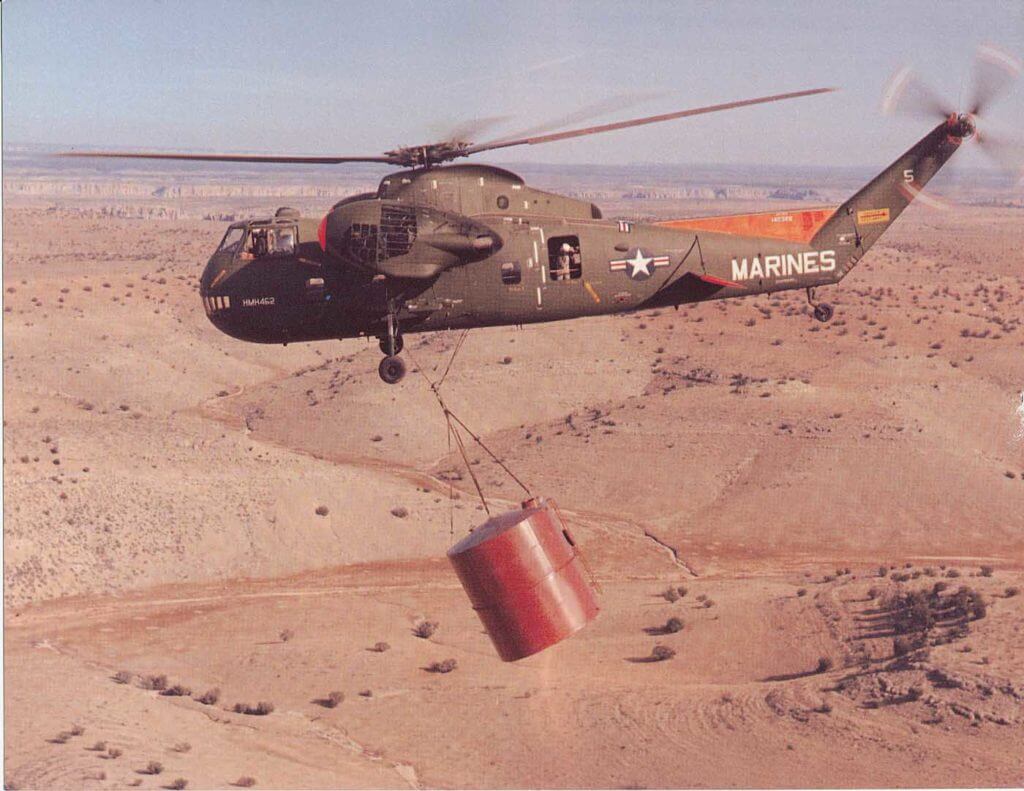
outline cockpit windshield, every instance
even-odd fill
[[[258,258],[292,256],[295,252],[297,241],[297,230],[295,226],[277,226],[273,227],[259,226],[253,226],[246,237],[243,249],[243,256],[252,259]]]
[[[244,227],[230,227],[225,235],[218,249],[218,252],[234,254],[240,249],[245,232]]]

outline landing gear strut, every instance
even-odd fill
[[[808,303],[812,306],[814,318],[820,322],[824,323],[830,321],[834,314],[834,308],[828,303],[815,301],[814,289],[809,287],[807,290],[807,295]]]
[[[404,361],[397,355],[402,351],[404,344],[393,309],[388,312],[386,320],[386,333],[379,337],[380,350],[386,355],[379,365],[378,371],[381,379],[388,384],[396,384],[405,376],[406,368]]]

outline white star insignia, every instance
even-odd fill
[[[644,275],[649,277],[651,273],[648,268],[653,259],[642,255],[642,251],[638,249],[634,258],[630,259],[626,259],[626,263],[633,268],[629,276],[634,278],[642,271]]]

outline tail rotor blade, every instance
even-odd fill
[[[882,111],[888,115],[898,114],[921,118],[936,119],[949,117],[954,111],[940,97],[913,72],[909,66],[905,66],[896,72],[890,79],[884,91],[882,101]]]
[[[986,109],[1018,79],[1024,67],[1019,59],[991,45],[986,44],[978,48],[974,68],[973,97],[969,111],[970,115],[978,115]]]
[[[1024,177],[1024,142],[1010,138],[986,133],[978,133],[975,138],[979,146],[1004,172],[1011,176],[1018,178]]]

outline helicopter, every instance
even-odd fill
[[[446,163],[490,150],[545,143],[710,113],[828,93],[832,88],[802,90],[558,132],[475,143],[461,139],[395,149],[378,156],[300,156],[66,151],[64,156],[262,163],[335,164],[350,162],[385,162],[403,169],[385,176],[376,191],[342,198],[319,220],[282,206],[271,218],[232,223],[201,274],[199,291],[206,314],[218,330],[243,341],[280,344],[376,336],[383,354],[378,373],[385,383],[397,384],[407,372],[401,354],[406,333],[547,322],[800,289],[805,290],[816,320],[827,323],[833,316],[833,306],[816,300],[816,289],[840,283],[965,141],[976,134],[976,117],[1021,69],[1013,58],[992,47],[980,49],[976,97],[962,113],[945,107],[908,72],[898,75],[886,100],[891,106],[909,98],[914,107],[940,116],[938,124],[841,206],[667,220],[645,223],[605,218],[596,204],[532,188],[513,172],[491,165]]]

